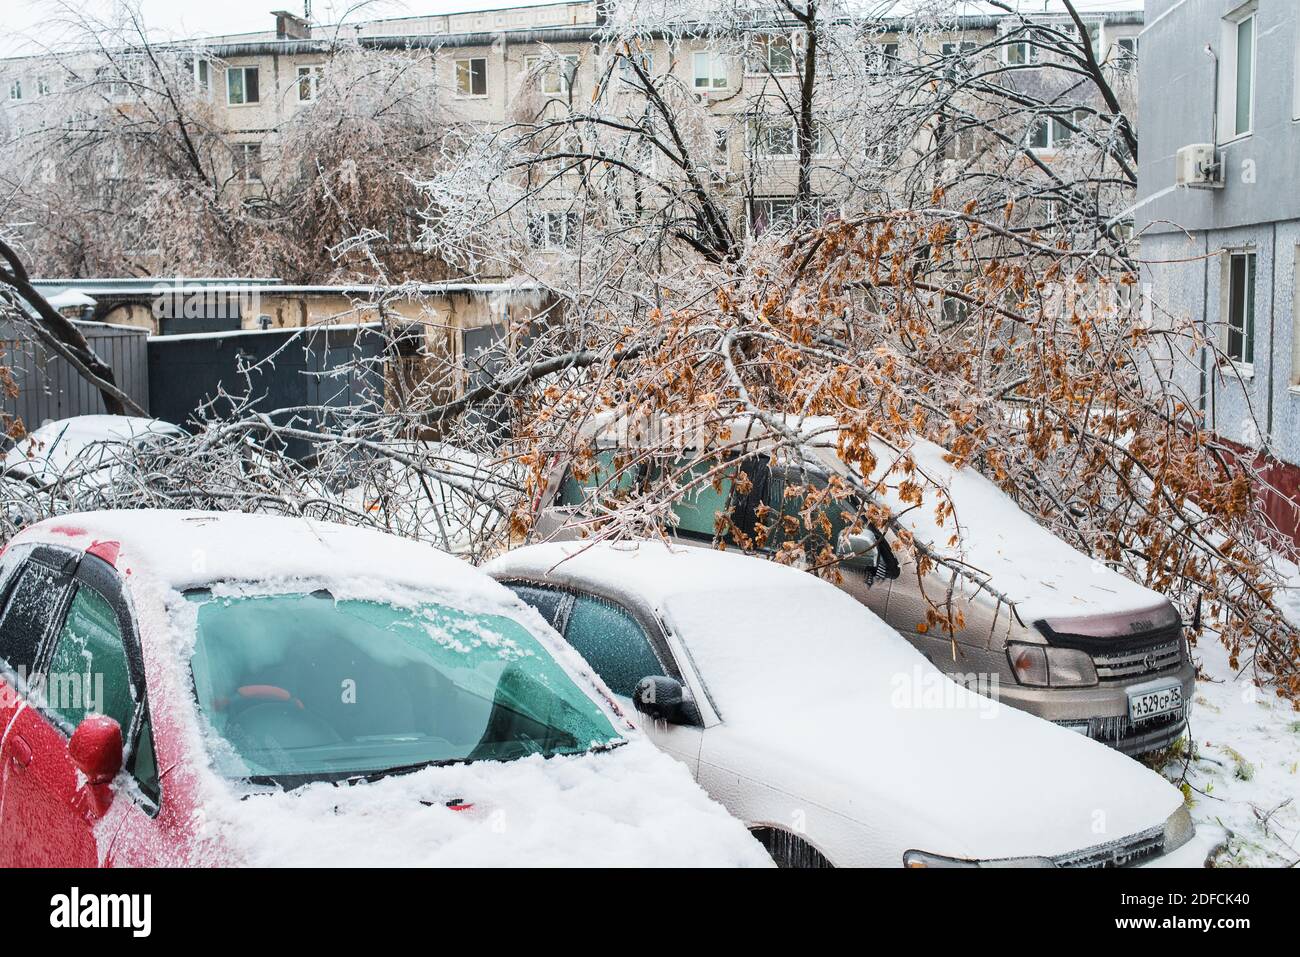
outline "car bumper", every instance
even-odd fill
[[[1203,824],[1198,826],[1193,837],[1176,850],[1144,862],[1137,866],[1143,868],[1204,868],[1211,860],[1226,844],[1228,832],[1222,828],[1214,825]]]
[[[998,699],[1004,703],[1085,735],[1129,755],[1137,755],[1169,747],[1185,730],[1191,709],[1195,683],[1195,673],[1191,663],[1184,663],[1178,670],[1154,678],[1146,677],[1128,683],[1110,683],[1084,689],[1009,687],[1004,683],[998,692]],[[1128,717],[1128,691],[1137,685],[1164,679],[1177,679],[1182,687],[1182,711],[1135,723]]]

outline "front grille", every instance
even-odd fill
[[[1178,636],[1171,640],[1139,647],[1130,646],[1123,650],[1110,653],[1094,653],[1093,658],[1099,681],[1104,682],[1130,681],[1137,678],[1152,677],[1177,668],[1181,663],[1182,637]]]
[[[1127,838],[1051,858],[1057,867],[1080,868],[1116,868],[1133,866],[1161,854],[1164,847],[1164,826],[1158,826]]]

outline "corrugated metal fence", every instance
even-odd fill
[[[107,412],[98,390],[79,375],[73,367],[9,323],[0,323],[0,341],[4,354],[0,361],[9,368],[18,389],[18,396],[0,395],[0,410],[9,415],[19,417],[30,430],[43,422],[77,415]],[[149,409],[147,330],[77,321],[91,347],[114,371],[118,386],[145,410]]]

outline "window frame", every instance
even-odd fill
[[[791,33],[778,31],[774,32],[760,31],[752,34],[750,47],[745,58],[745,75],[752,76],[792,77],[798,74],[798,55],[796,39]],[[783,40],[789,52],[790,62],[790,70],[777,70],[772,67],[773,39]],[[757,51],[761,48],[761,56]]]
[[[692,90],[697,93],[724,92],[730,90],[730,80],[728,66],[724,54],[711,49],[693,51],[692,58]],[[700,67],[702,57],[705,63],[705,71],[703,74]],[[701,78],[706,81],[703,86],[700,82]],[[717,82],[720,78],[721,84]]]
[[[490,95],[487,72],[487,57],[462,57],[453,60],[453,79],[456,97],[466,99],[485,99]],[[482,63],[482,69],[481,73],[483,92],[479,93],[473,92],[474,80],[474,63]],[[468,81],[466,90],[461,87],[462,65]]]
[[[323,64],[302,64],[295,67],[295,79],[296,101],[300,103],[312,103],[317,100],[324,70]],[[303,80],[308,80],[308,97],[303,96]]]
[[[14,77],[9,82],[7,99],[11,102],[21,102],[24,98],[22,77]]]
[[[236,66],[227,66],[225,79],[226,95],[226,106],[231,107],[241,107],[256,106],[261,103],[261,96],[260,67],[256,65],[240,65]],[[236,102],[231,99],[232,93],[232,77],[234,73],[241,73],[241,81],[242,99]],[[248,100],[248,74],[249,70],[257,76],[257,98]]]
[[[232,143],[232,154],[234,158],[234,166],[233,173],[237,180],[246,184],[259,184],[264,182],[262,170],[262,143],[258,141]],[[250,164],[249,159],[250,154],[256,154],[256,162]]]
[[[1258,0],[1252,0],[1223,16],[1220,64],[1219,101],[1219,146],[1253,135],[1258,83]],[[1241,27],[1250,23],[1251,51],[1249,79],[1250,87],[1246,129],[1240,129],[1240,69]]]
[[[1244,374],[1253,375],[1257,331],[1258,283],[1258,253],[1257,249],[1245,247],[1225,250],[1223,276],[1224,288],[1221,297],[1224,309],[1223,320],[1223,331],[1220,342],[1221,349],[1228,360]],[[1241,303],[1241,326],[1234,324],[1235,302],[1234,293],[1236,286],[1234,275],[1238,262],[1242,264],[1244,274],[1242,278],[1245,301]],[[1233,355],[1232,341],[1234,334],[1240,337],[1239,355]]]
[[[558,54],[553,56],[544,54],[525,54],[524,59],[524,74],[526,79],[536,79],[538,90],[545,96],[568,97],[573,89],[580,58],[578,54]],[[554,67],[562,67],[558,71]]]

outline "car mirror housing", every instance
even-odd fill
[[[878,537],[870,528],[857,532],[846,531],[841,534],[837,543],[836,552],[842,563],[852,568],[874,569],[878,562]]]
[[[681,725],[699,724],[699,710],[681,682],[671,677],[657,675],[643,678],[637,683],[633,693],[633,704],[637,711],[654,720]]]
[[[121,728],[115,719],[101,715],[89,715],[75,728],[69,744],[69,754],[74,764],[87,781],[86,786],[78,798],[78,805],[89,820],[97,819],[106,813],[113,799],[112,782],[123,766],[123,748]]]

